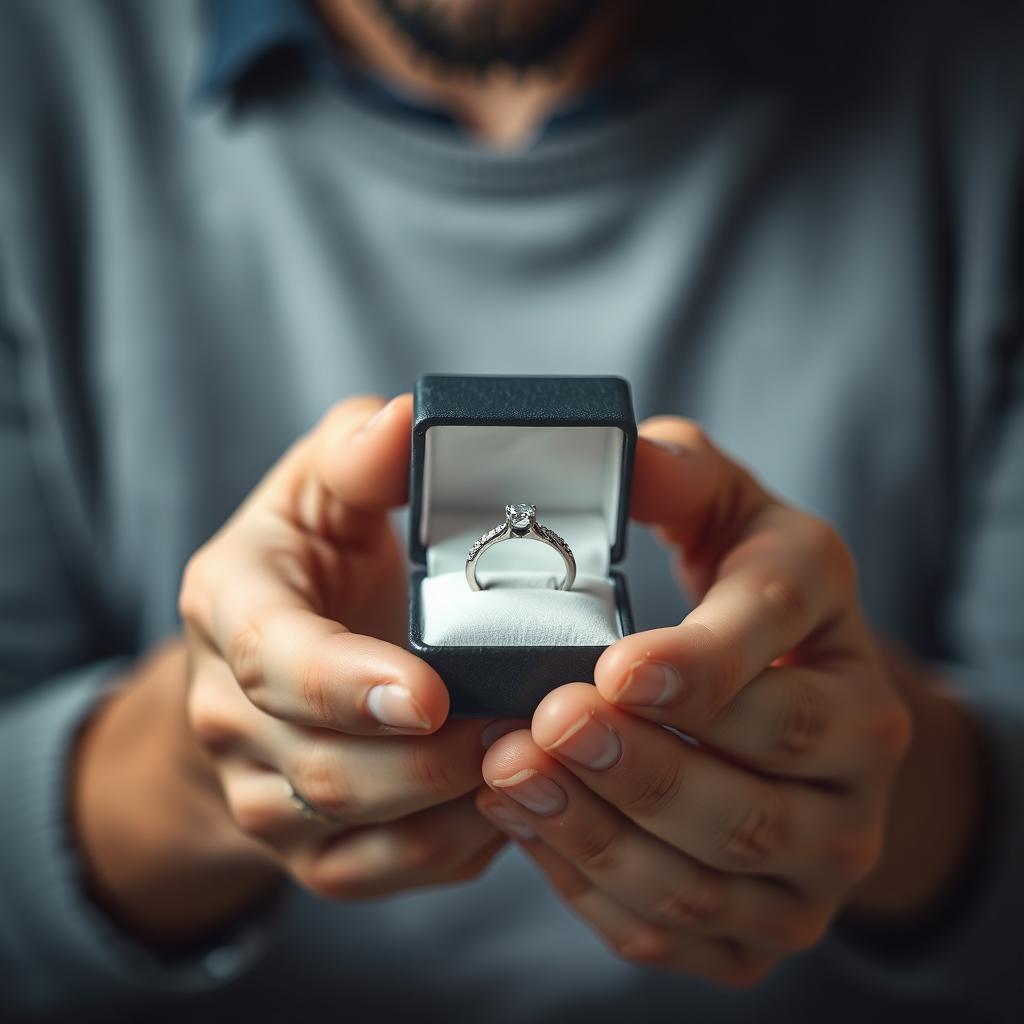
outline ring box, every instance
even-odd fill
[[[412,435],[409,540],[411,558],[409,648],[433,667],[449,687],[452,716],[529,716],[546,693],[567,682],[592,681],[595,664],[608,645],[634,630],[625,577],[613,567],[624,557],[637,429],[628,382],[616,377],[516,377],[427,375],[417,381]],[[506,503],[536,504],[537,521],[564,537],[576,557],[578,578],[569,592],[556,589],[565,567],[558,554],[542,543],[513,539],[495,545],[479,558],[478,576],[485,589],[474,593],[465,580],[465,562],[473,541],[504,520]]]

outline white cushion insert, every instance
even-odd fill
[[[487,589],[475,593],[469,589],[462,570],[423,578],[421,593],[421,626],[423,642],[437,646],[609,646],[622,636],[612,581],[606,577],[581,574],[570,592],[554,590],[555,567],[550,573],[487,571],[482,560],[478,577]],[[485,558],[495,556],[501,549],[536,547],[559,563],[559,557],[539,543],[509,541],[488,552]]]
[[[422,518],[417,527],[426,550],[426,571],[420,595],[422,640],[431,646],[608,646],[623,635],[608,564],[617,520],[624,436],[620,429],[607,427],[440,425],[427,430]],[[536,502],[539,522],[564,537],[577,561],[577,579],[571,592],[554,590],[565,568],[558,553],[535,540],[510,539],[492,547],[480,559],[478,577],[486,590],[471,592],[464,575],[467,554],[475,539],[503,521],[505,502]]]

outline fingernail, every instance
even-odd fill
[[[676,699],[682,694],[683,684],[679,673],[672,667],[666,664],[655,662],[638,662],[632,667],[625,683],[615,697],[617,703],[640,706],[658,706],[667,704]]]
[[[595,770],[606,770],[618,761],[622,753],[621,741],[612,728],[589,713],[573,724],[548,750],[566,757],[583,766]]]
[[[407,688],[398,684],[384,684],[373,687],[369,692],[367,698],[367,708],[375,719],[382,724],[398,728],[411,729],[429,729],[432,723],[414,699]]]
[[[559,813],[567,805],[567,797],[561,787],[551,780],[541,775],[534,769],[524,769],[507,778],[493,781],[493,786],[502,790],[511,798],[529,810],[540,815],[549,816]]]
[[[481,730],[480,738],[484,749],[488,749],[502,736],[521,728],[526,728],[528,724],[520,720],[499,719],[491,722]]]
[[[522,817],[504,805],[496,804],[481,808],[485,815],[499,828],[517,838],[525,840],[531,840],[536,838],[537,834]]]
[[[645,440],[654,446],[676,457],[686,454],[687,449],[677,443],[655,438],[646,437]]]

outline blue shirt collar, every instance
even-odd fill
[[[318,45],[322,45],[321,29],[314,15],[301,0],[207,0],[207,50],[198,80],[198,95],[203,98],[211,98],[229,91],[268,53],[284,48],[294,48],[310,55]]]

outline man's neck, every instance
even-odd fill
[[[502,65],[486,73],[442,67],[422,55],[366,0],[317,0],[317,7],[328,26],[347,49],[373,73],[448,110],[470,135],[493,149],[511,151],[527,145],[554,109],[591,86],[621,58],[637,17],[635,8],[644,4],[609,3],[556,62],[545,68],[523,72]]]

